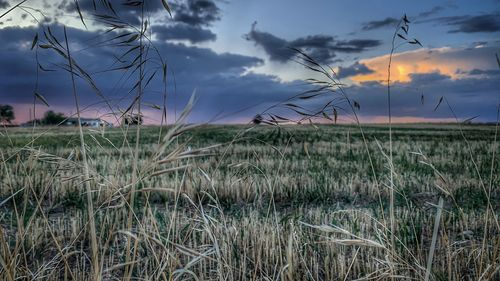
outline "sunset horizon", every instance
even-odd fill
[[[409,22],[408,41],[418,38],[419,44],[401,44],[399,36],[392,60],[391,76],[394,117],[404,120],[447,120],[454,118],[449,108],[445,107],[434,110],[440,98],[445,96],[460,121],[474,117],[473,122],[495,122],[499,103],[500,73],[495,56],[500,49],[500,42],[497,37],[500,31],[499,13],[494,0],[473,4],[466,2],[429,2],[419,5],[387,1],[391,9],[381,10],[377,4],[363,2],[364,6],[380,12],[375,14],[358,11],[356,4],[343,5],[343,11],[329,8],[334,2],[310,6],[311,10],[301,11],[297,5],[291,5],[287,12],[290,16],[279,25],[271,12],[279,7],[279,1],[268,6],[261,3],[248,4],[219,1],[206,1],[206,10],[202,11],[194,2],[172,3],[172,16],[163,13],[159,0],[146,6],[151,28],[149,35],[155,48],[159,50],[168,67],[166,88],[162,84],[161,75],[155,75],[144,91],[143,113],[148,124],[161,124],[162,112],[154,108],[163,105],[163,90],[170,96],[165,103],[169,120],[174,120],[177,112],[181,112],[194,90],[198,98],[190,117],[191,122],[246,123],[267,108],[309,89],[304,86],[304,79],[320,77],[295,61],[293,48],[297,48],[322,64],[336,71],[348,94],[362,106],[359,115],[368,122],[379,122],[387,115],[386,92],[387,69],[392,35],[404,33],[395,29],[400,19],[406,15]],[[32,9],[43,9],[30,14],[24,9],[16,9],[0,22],[0,35],[9,43],[4,45],[0,63],[6,67],[2,73],[4,78],[0,84],[0,103],[13,105],[16,117],[13,122],[18,125],[33,119],[33,110],[40,119],[48,109],[68,115],[76,112],[69,83],[60,83],[60,77],[69,78],[68,74],[58,69],[59,59],[43,48],[32,48],[33,39],[45,27],[58,36],[62,35],[62,27],[66,24],[75,52],[75,60],[84,64],[106,102],[78,77],[78,91],[86,117],[114,119],[109,116],[127,108],[133,99],[133,94],[125,90],[130,87],[128,70],[118,70],[127,63],[105,59],[103,55],[113,51],[116,58],[122,51],[115,52],[96,38],[107,40],[104,25],[94,18],[81,21],[73,3],[63,2],[57,5],[45,0],[43,4],[34,2]],[[138,14],[128,6],[119,5],[116,12],[132,19]],[[317,21],[315,25],[289,19],[314,15]],[[92,14],[91,1],[82,3],[80,12]],[[37,99],[33,109],[33,100],[35,90],[44,97],[50,106]],[[278,111],[283,115],[294,119],[294,112]],[[7,8],[15,4],[2,0],[0,7]],[[35,75],[39,75],[39,85],[34,85]],[[39,66],[37,71],[36,52],[39,58]],[[327,99],[317,98],[318,104]]]

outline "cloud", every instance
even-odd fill
[[[495,14],[490,14],[475,16],[467,16],[460,18],[451,18],[445,21],[447,25],[454,26],[456,29],[451,30],[448,32],[453,33],[461,32],[465,33],[488,32],[496,32],[500,31],[500,13],[493,13]]]
[[[209,26],[214,22],[220,19],[221,15],[220,10],[214,1],[210,0],[182,0],[182,1],[170,3],[173,13],[173,18],[175,22],[198,27],[203,26]],[[78,2],[81,10],[90,14],[94,14],[105,15],[115,17],[115,12],[119,18],[125,22],[135,25],[140,25],[141,6],[131,5],[126,5],[127,2],[115,4],[113,1],[97,1],[87,0]],[[153,14],[157,12],[164,13],[160,18],[157,14],[153,20],[167,21],[168,16],[160,0],[155,1],[145,1],[144,7],[146,14]],[[76,13],[77,11],[74,1],[64,0],[55,7],[59,10],[64,10],[70,13]],[[110,7],[105,3],[108,3],[112,6]],[[129,1],[133,3],[134,1]]]
[[[479,69],[474,69],[468,72],[469,75],[477,76],[476,75],[498,76],[499,74],[500,76],[500,70],[496,69],[489,69],[485,70]]]
[[[440,98],[445,97],[461,121],[474,116],[479,115],[475,121],[488,122],[496,120],[497,107],[500,101],[497,90],[500,86],[500,79],[489,77],[464,78],[454,80],[437,72],[430,74],[418,74],[412,76],[413,80],[393,83],[391,89],[391,112],[395,122],[441,121],[439,120],[454,121],[453,114],[446,105],[442,105],[435,112],[434,110]],[[351,99],[357,101],[361,108],[358,114],[363,122],[387,122],[387,86],[383,83],[372,81],[346,87],[345,92]],[[340,103],[336,105],[346,110],[339,110],[339,119],[348,122],[353,122],[351,112],[345,104]],[[316,100],[317,108],[326,102],[324,100]],[[421,103],[421,95],[424,95],[424,104]]]
[[[87,0],[85,1],[78,1],[78,4],[82,12],[93,15],[103,15],[119,19],[124,22],[134,25],[140,25],[141,8],[140,6],[126,5],[123,3],[116,3],[112,1],[97,1]],[[48,9],[52,6],[56,9],[56,16],[58,12],[62,16],[61,10],[63,11],[77,15],[77,9],[75,1],[63,0],[58,5],[46,3],[45,8]],[[144,8],[146,14],[156,12],[162,10],[168,15],[161,3],[161,1],[146,1]],[[102,19],[95,21],[88,21],[90,25],[91,23],[100,27]]]
[[[209,26],[214,22],[220,20],[220,10],[214,1],[208,0],[187,0],[180,3],[172,3],[172,7],[174,11],[174,20],[176,21],[195,26]]]
[[[200,48],[192,46],[187,46],[183,44],[164,43],[156,45],[159,51],[167,57],[170,65],[175,69],[177,77],[184,78],[191,84],[195,81],[199,81],[203,79],[214,75],[233,76],[239,76],[248,68],[260,65],[264,62],[260,58],[228,53],[224,53],[218,54],[207,48]],[[185,77],[181,77],[181,75],[186,75]]]
[[[382,20],[374,21],[367,22],[362,25],[362,30],[363,30],[367,31],[376,29],[389,27],[394,28],[395,28],[399,21],[400,20],[392,17],[388,17]]]
[[[239,116],[247,116],[249,121],[255,113],[270,103],[282,100],[294,94],[297,88],[289,88],[274,77],[250,73],[244,74],[251,67],[257,66],[263,63],[261,59],[253,57],[227,53],[218,54],[210,49],[160,41],[156,41],[155,45],[159,52],[167,59],[169,72],[167,84],[169,111],[174,112],[174,107],[180,112],[194,89],[197,88],[198,102],[192,117],[193,122],[207,121],[221,113],[226,117],[226,121]],[[0,69],[0,101],[16,105],[20,108],[28,108],[33,99],[36,76],[35,52],[30,50],[32,39],[37,30],[33,27],[28,28],[11,27],[0,30],[0,36],[4,41],[0,55],[0,64],[8,66]],[[133,99],[135,92],[129,93],[136,80],[136,75],[126,71],[101,72],[107,69],[120,66],[113,57],[125,52],[127,48],[105,47],[95,48],[74,53],[75,60],[91,74],[102,93],[115,107],[126,108]],[[64,64],[64,60],[52,51],[39,49],[40,63],[46,68],[59,69],[53,72],[40,72],[39,92],[45,96],[52,108],[69,113],[74,112],[69,75],[54,65]],[[82,80],[77,79],[77,91],[82,103],[82,107],[91,106],[93,110],[84,114],[91,114],[97,110],[108,112],[107,106],[102,101]],[[100,32],[67,28],[72,48],[78,48],[88,45],[92,38],[103,38]],[[149,103],[162,104],[163,85],[159,73],[144,91],[144,100]],[[52,24],[51,29],[57,38],[61,38],[62,26]],[[157,68],[153,59],[148,65],[148,76]],[[41,112],[47,108],[40,104],[37,111]],[[245,115],[238,111],[251,107]],[[27,118],[28,114],[17,112],[17,115]],[[137,54],[131,54],[132,59]],[[128,57],[122,59],[131,61]],[[21,122],[26,120],[15,120]]]
[[[446,98],[459,120],[464,120],[474,116],[479,115],[475,121],[484,122],[490,122],[496,120],[497,107],[500,101],[498,94],[498,88],[500,88],[500,81],[499,77],[479,76],[464,76],[454,79],[437,71],[430,73],[417,73],[409,75],[411,79],[403,82],[398,81],[391,84],[391,109],[394,122],[433,122],[440,121],[455,122],[454,115],[445,103],[435,111],[436,106],[441,97]],[[344,87],[344,92],[350,99],[359,103],[361,108],[357,113],[363,122],[387,122],[387,87],[384,82],[368,81]],[[354,117],[348,105],[344,102],[341,93],[330,93],[330,94],[309,99],[306,104],[300,104],[306,108],[315,111],[314,109],[320,110],[327,102],[332,101],[337,108],[340,122],[354,122]],[[421,95],[424,95],[424,103],[421,102]]]
[[[210,30],[184,24],[175,24],[177,25],[165,26],[159,25],[153,27],[154,33],[158,40],[187,40],[193,43],[198,43],[208,41],[214,41],[216,38],[216,34],[212,33]]]
[[[253,57],[226,53],[218,54],[209,49],[159,41],[155,41],[157,48],[167,59],[170,71],[167,87],[167,100],[170,123],[175,112],[179,113],[196,87],[198,100],[190,118],[190,122],[206,122],[214,119],[218,122],[249,122],[255,114],[304,90],[296,82],[280,83],[275,76],[246,73],[249,68],[262,64],[263,60]],[[445,95],[461,120],[480,114],[478,121],[495,121],[500,81],[497,76],[475,75],[495,68],[494,53],[497,47],[470,49],[471,50],[446,48],[416,51],[396,54],[394,64],[415,65],[417,71],[408,73],[406,80],[398,79],[392,84],[393,120],[406,121],[447,120],[452,116],[445,106],[436,111],[432,111],[440,97]],[[29,48],[36,28],[11,27],[0,30],[0,36],[5,42],[0,53],[0,64],[8,66],[0,69],[0,99],[5,103],[16,104],[16,116],[27,118],[32,100],[36,70],[34,54]],[[346,93],[361,105],[360,117],[366,122],[385,121],[386,109],[386,86],[376,81],[358,83],[346,88]],[[41,72],[39,89],[56,111],[74,112],[69,74],[63,71]],[[92,74],[103,94],[117,107],[124,108],[129,105],[135,93],[127,94],[136,79],[127,72]],[[111,55],[121,53],[114,48],[104,47],[75,53],[75,59],[91,73],[95,73],[116,63]],[[377,57],[370,61],[362,60],[340,71],[358,71],[358,77],[372,74],[359,74],[368,71],[364,68],[377,72],[386,70],[387,57]],[[146,103],[162,104],[162,79],[154,79],[144,92],[144,99]],[[68,32],[73,46],[83,46],[100,33],[69,28]],[[82,80],[77,80],[77,91],[84,108],[100,100]],[[47,51],[39,50],[42,66],[56,69],[51,63],[63,63],[59,56]],[[106,106],[100,103],[84,112],[84,117],[109,112]],[[149,122],[159,122],[160,111],[145,109]],[[54,24],[51,29],[59,38],[62,27]],[[445,66],[457,60],[462,60],[451,66],[449,75]],[[40,104],[36,109],[40,114],[48,108]],[[425,96],[425,105],[419,103],[422,92]],[[324,105],[324,100],[314,100],[317,106]],[[343,120],[350,121],[344,111],[340,116]],[[423,68],[424,63],[434,64],[436,67]],[[465,73],[456,74],[457,67],[461,67]],[[375,63],[383,64],[383,70],[377,68]],[[175,74],[175,87],[172,81]],[[20,119],[15,122],[25,121]]]
[[[256,21],[252,26],[251,31],[244,36],[248,41],[252,41],[263,49],[269,56],[272,61],[285,62],[291,59],[295,53],[289,48],[295,48],[304,50],[314,59],[321,63],[331,63],[336,56],[336,52],[349,53],[360,53],[368,49],[379,46],[382,43],[378,40],[364,39],[357,39],[344,41],[335,39],[334,37],[326,35],[313,35],[305,37],[301,37],[290,41],[276,36],[270,33],[262,31],[256,29]]]
[[[211,30],[204,28],[212,25],[216,21],[220,20],[221,16],[220,9],[213,0],[187,0],[180,2],[173,2],[171,5],[174,12],[174,24],[157,25],[155,29],[157,38],[161,40],[186,40],[192,43],[198,43],[216,40],[216,35]]]
[[[494,12],[487,14],[473,16],[469,15],[443,17],[426,20],[421,22],[437,22],[437,23],[452,27],[452,29],[447,32],[452,33],[477,33],[481,32],[486,33],[500,32],[500,12]]]
[[[399,22],[401,20],[400,19],[392,17],[386,17],[385,19],[366,22],[362,24],[362,30],[367,31],[384,28],[395,28]],[[437,14],[446,9],[445,7],[441,6],[436,6],[431,9],[420,13],[416,16],[415,17],[416,19],[421,20]]]
[[[288,47],[289,42],[270,33],[256,30],[255,27],[256,23],[253,23],[251,32],[244,37],[248,40],[256,43],[254,44],[261,46],[264,50],[270,57],[271,60],[283,62],[288,61],[293,55],[293,53]]]
[[[206,122],[217,116],[226,118],[222,122],[247,121],[267,107],[301,92],[301,84],[295,82],[283,83],[276,76],[255,74],[248,70],[265,63],[260,58],[229,53],[217,53],[210,49],[172,42],[172,40],[187,40],[191,42],[200,42],[212,39],[206,24],[195,25],[180,22],[165,26],[154,23],[152,30],[159,33],[153,37],[155,46],[168,62],[167,104],[170,118],[180,111],[196,87],[198,100],[191,117],[190,122]],[[480,114],[479,121],[495,120],[496,106],[499,102],[498,91],[500,87],[494,54],[498,51],[498,44],[492,43],[480,48],[447,48],[423,49],[395,54],[393,61],[393,82],[392,93],[394,120],[443,120],[451,116],[447,108],[442,106],[434,113],[434,107],[441,96],[446,96],[457,113],[463,119]],[[137,74],[128,71],[100,72],[110,68],[125,65],[117,62],[112,55],[119,56],[131,47],[121,48],[102,46],[86,48],[104,40],[102,31],[85,30],[67,28],[75,58],[94,78],[101,91],[110,101],[115,109],[128,107],[136,92],[129,93],[137,78]],[[0,64],[4,66],[0,71],[0,101],[16,105],[16,110],[28,110],[32,102],[36,76],[35,52],[30,50],[32,39],[38,28],[9,27],[0,30],[1,41]],[[344,77],[349,77],[357,83],[346,88],[348,95],[361,104],[360,116],[365,120],[382,120],[386,114],[386,86],[380,80],[386,79],[388,56],[381,56],[369,59],[363,59],[338,71]],[[277,61],[287,61],[291,55],[286,46],[296,46],[325,61],[329,61],[340,53],[356,53],[378,46],[379,42],[375,40],[342,40],[326,35],[314,35],[288,40],[256,29],[255,37],[249,38]],[[53,72],[41,72],[39,89],[56,111],[74,112],[69,73],[60,70]],[[92,106],[84,115],[108,112],[107,108],[87,85],[78,78],[77,89],[83,107]],[[157,74],[144,91],[144,102],[162,105],[163,86],[161,75]],[[55,52],[39,49],[39,55],[42,65],[46,68],[56,69],[65,62]],[[147,78],[157,68],[156,59],[148,60]],[[160,120],[158,111],[146,109],[148,120]],[[51,24],[51,28],[58,38],[62,37],[62,25]],[[184,28],[193,31],[176,36],[173,30]],[[129,62],[138,54],[133,53],[123,59]],[[47,108],[40,104],[36,109],[40,114]],[[421,105],[420,96],[423,91],[426,104]],[[16,116],[27,116],[27,112],[16,112]],[[112,37],[118,34],[112,32],[104,35]],[[319,106],[323,100],[315,100]]]
[[[337,41],[337,43],[333,46],[333,50],[340,52],[351,53],[360,53],[367,50],[367,49],[376,47],[381,45],[381,42],[379,40],[365,39],[356,39],[352,40],[342,41]]]
[[[214,1],[210,0],[186,0],[178,2],[172,2],[171,6],[173,13],[173,22],[168,16],[160,0],[159,1],[145,1],[145,10],[149,21],[151,21],[157,38],[161,40],[186,40],[194,44],[203,42],[216,40],[216,35],[211,30],[202,27],[208,27],[214,22],[221,19],[220,10]],[[89,14],[96,14],[97,21],[88,21],[98,26],[102,26],[104,22],[110,21],[115,24],[115,19],[135,25],[140,25],[141,6],[127,5],[123,3],[109,7],[102,1],[94,1],[79,1],[81,10]],[[63,0],[57,7],[58,10],[63,10],[77,14],[76,5],[74,1]],[[106,15],[106,18],[100,18],[99,15]]]
[[[1,9],[5,9],[9,7],[10,5],[7,0],[0,0],[0,7]]]
[[[374,71],[370,69],[365,65],[358,62],[356,62],[350,66],[346,67],[339,67],[338,72],[338,74],[339,78],[343,78],[364,74],[369,74],[374,72]]]
[[[422,12],[417,15],[416,18],[419,19],[426,18],[430,16],[437,14],[446,9],[445,7],[441,6],[434,6],[433,8],[427,11]]]
[[[487,122],[496,120],[496,108],[500,101],[498,90],[500,86],[499,72],[494,56],[498,46],[487,47],[467,49],[463,48],[448,48],[422,49],[396,54],[393,60],[393,65],[391,95],[393,115],[401,121],[436,120],[453,120],[453,115],[446,106],[442,106],[434,113],[434,108],[442,95],[447,99],[460,120],[480,115],[475,121]],[[346,92],[350,98],[360,103],[362,109],[359,113],[365,122],[385,122],[384,117],[387,113],[387,104],[386,100],[387,90],[386,84],[388,56],[381,56],[360,61],[353,66],[362,65],[374,71],[368,74],[354,73],[351,79],[358,82],[346,88]],[[421,104],[420,98],[423,93],[426,103]]]
[[[450,76],[442,74],[439,72],[431,72],[429,73],[410,73],[409,76],[411,80],[411,84],[412,83],[416,85],[426,85],[444,80],[452,78]]]

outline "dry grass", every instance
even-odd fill
[[[126,268],[133,261],[132,278],[160,279],[289,280],[339,280],[398,277],[424,279],[434,233],[435,243],[430,280],[494,279],[498,260],[498,230],[491,226],[484,234],[485,218],[494,227],[498,212],[485,217],[486,202],[460,135],[450,126],[423,128],[403,126],[395,128],[393,138],[397,193],[395,204],[395,249],[391,249],[390,225],[382,220],[389,207],[387,190],[382,192],[383,209],[379,208],[378,199],[361,136],[345,126],[319,126],[319,130],[306,126],[286,126],[280,131],[270,128],[254,128],[231,144],[198,151],[196,147],[229,142],[243,127],[211,127],[197,129],[178,140],[179,146],[190,138],[192,157],[182,158],[184,149],[166,148],[164,155],[175,156],[169,160],[156,157],[158,128],[143,128],[138,164],[140,184],[137,189],[132,229],[128,227],[128,199],[132,181],[133,150],[115,148],[111,144],[98,146],[89,135],[104,144],[103,137],[96,132],[86,131],[97,238],[102,279],[122,279]],[[5,278],[48,279],[91,279],[91,235],[89,228],[82,158],[70,144],[79,137],[76,131],[65,131],[69,143],[57,141],[57,133],[41,137],[29,147],[10,146],[6,136],[2,137],[3,157],[1,206],[2,256],[2,274]],[[471,127],[463,129],[482,172],[489,175],[492,161],[489,147],[494,137],[494,127]],[[375,157],[376,173],[385,173],[385,156],[378,151],[377,141],[384,142],[385,128],[365,127],[369,147]],[[446,191],[439,231],[435,233],[435,210],[440,192],[434,185],[440,185]],[[150,170],[152,157],[176,167],[188,167],[173,172],[157,173],[161,168]],[[7,132],[12,143],[30,142],[31,138],[24,130],[14,129]],[[121,143],[120,129],[108,130],[104,136],[112,142]],[[500,205],[498,190],[493,188],[489,198],[495,211]],[[137,255],[127,263],[124,259],[128,242]],[[351,142],[348,146],[345,135],[349,130]],[[493,178],[492,187],[498,186],[498,178]],[[420,162],[432,163],[432,168]],[[492,171],[498,175],[498,165]],[[421,152],[412,153],[417,146]],[[304,142],[309,144],[306,152]]]

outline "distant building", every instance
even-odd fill
[[[81,126],[86,127],[91,127],[95,128],[102,127],[112,127],[112,124],[106,121],[99,118],[80,118]],[[70,126],[77,126],[78,124],[78,118],[69,118],[61,125]]]
[[[113,124],[99,118],[82,118],[80,119],[82,127],[90,127],[94,128],[105,127],[113,127]],[[59,125],[60,126],[78,126],[78,118],[67,118],[64,122]],[[38,126],[46,126],[46,124],[44,124],[39,120],[34,120],[36,121],[31,120],[20,125],[22,127],[33,127],[34,123]]]

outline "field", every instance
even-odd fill
[[[103,280],[385,280],[424,280],[429,269],[430,280],[499,280],[500,228],[498,224],[500,205],[500,169],[495,153],[499,152],[495,126],[444,124],[394,125],[392,134],[395,198],[391,207],[387,127],[380,125],[363,126],[365,142],[357,126],[341,125],[228,126],[180,127],[145,127],[141,129],[136,160],[135,153],[136,129],[84,130],[88,170],[83,162],[78,131],[70,128],[4,129],[0,138],[0,280],[92,280],[91,266],[97,264]],[[390,208],[394,208],[395,220],[391,233]],[[94,213],[94,231],[88,213]]]

